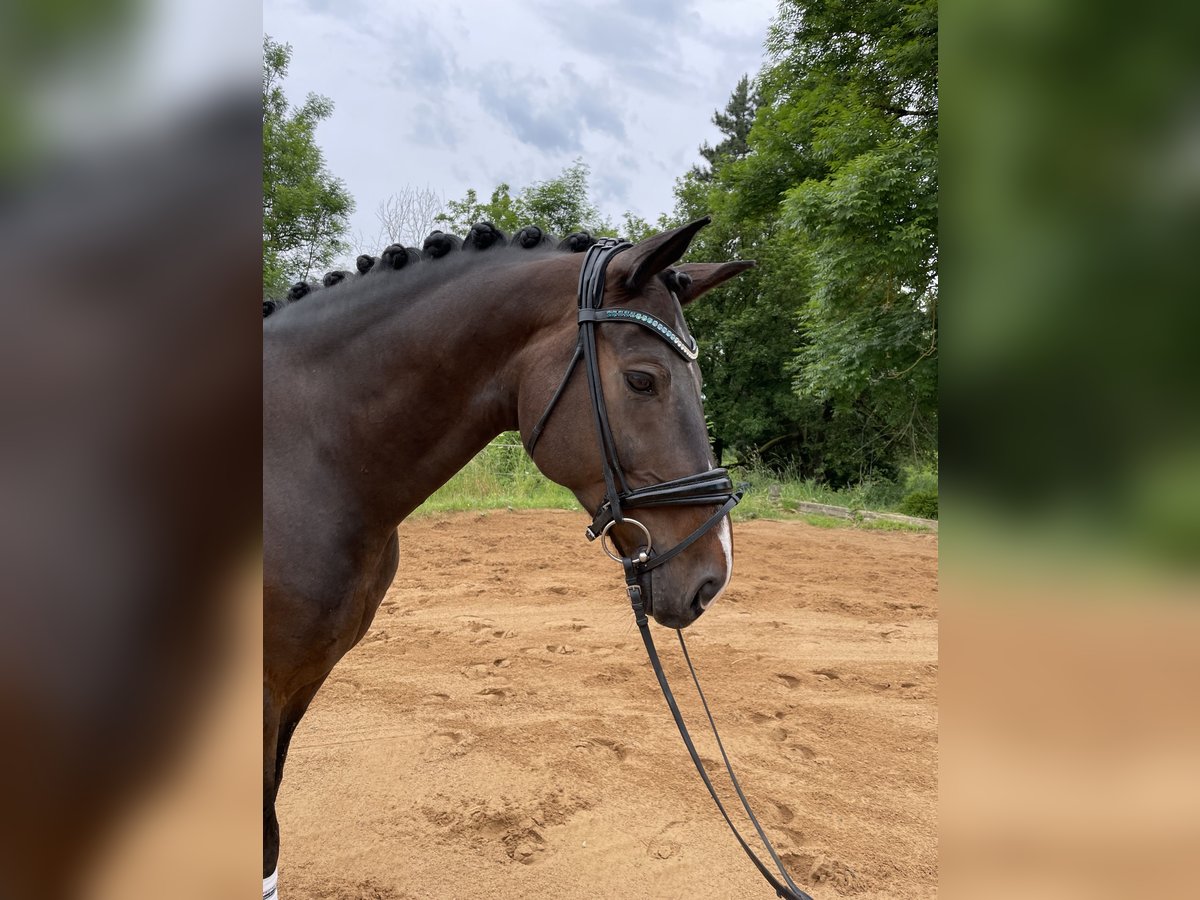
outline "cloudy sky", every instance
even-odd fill
[[[332,118],[319,126],[318,137],[331,171],[345,181],[357,204],[350,231],[373,236],[379,228],[374,213],[379,202],[404,185],[429,187],[455,200],[472,186],[485,198],[498,183],[507,181],[515,191],[532,182],[556,176],[578,156],[591,166],[591,191],[602,212],[616,220],[628,209],[650,220],[671,209],[673,181],[698,159],[697,146],[720,135],[710,121],[714,109],[723,107],[741,74],[758,72],[776,0],[504,0],[419,3],[404,0],[264,0],[264,31],[295,49],[284,89],[294,103],[312,91],[330,97],[336,105]]]

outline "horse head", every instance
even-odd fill
[[[711,289],[753,265],[750,261],[675,266],[698,230],[710,221],[706,218],[612,251],[600,274],[592,311],[580,314],[574,308],[530,362],[519,400],[522,437],[544,475],[570,489],[594,518],[592,537],[604,526],[633,583],[630,566],[647,566],[640,576],[648,593],[646,609],[661,625],[681,629],[696,620],[727,585],[732,569],[732,539],[727,516],[716,517],[733,488],[724,472],[714,467],[703,409],[701,375],[682,309]],[[595,324],[593,348],[585,353],[582,319]],[[562,374],[573,331],[579,331],[579,351]],[[589,376],[587,352],[595,359],[595,376]]]

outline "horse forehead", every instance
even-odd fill
[[[607,295],[605,305],[619,306],[646,312],[658,318],[667,324],[685,339],[691,335],[680,303],[676,295],[664,285],[660,284],[655,288],[624,300],[616,296],[610,301]]]

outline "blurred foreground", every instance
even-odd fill
[[[1200,433],[1196,249],[1200,244],[1200,59],[1195,52],[1200,6],[1175,3],[1116,13],[1082,1],[1027,4],[964,3],[947,5],[942,30],[944,295],[955,298],[944,313],[942,476],[943,697],[941,727],[942,885],[948,898],[1174,898],[1193,894],[1191,865],[1200,850],[1200,712],[1194,696],[1200,673]]]
[[[253,79],[257,64],[257,23],[229,19],[219,5],[79,2],[6,6],[0,102],[6,114],[0,142],[0,423],[0,722],[0,897],[66,898],[101,890],[101,896],[234,896],[236,881],[257,879],[257,714],[258,603],[253,589],[260,541],[259,185],[260,125]],[[184,793],[183,773],[222,752],[227,761],[208,777],[218,787]],[[135,826],[144,801],[161,806],[170,795],[204,802],[160,813],[155,826]],[[229,863],[241,854],[244,874],[229,878]],[[239,64],[238,27],[247,39]]]

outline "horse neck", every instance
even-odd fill
[[[326,408],[342,424],[334,430],[334,440],[346,443],[340,477],[349,480],[369,519],[392,528],[459,470],[497,434],[517,427],[517,407],[523,367],[522,350],[534,343],[540,334],[567,321],[574,308],[569,297],[579,260],[513,262],[482,262],[443,283],[431,284],[409,296],[370,297],[368,315],[337,344],[336,358],[327,360],[331,389]],[[403,290],[403,276],[382,275],[395,280],[398,292]],[[375,286],[383,294],[384,281]]]

